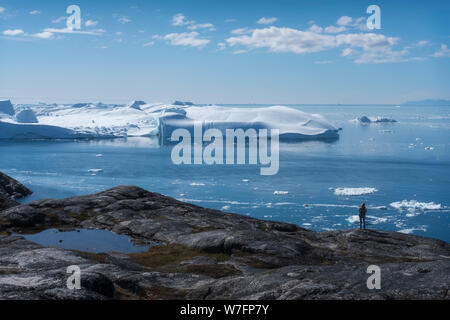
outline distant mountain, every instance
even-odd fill
[[[402,105],[407,106],[450,106],[450,100],[432,99],[424,99],[426,100],[413,101],[409,101],[402,104]]]

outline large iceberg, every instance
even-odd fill
[[[215,128],[225,133],[226,129],[279,129],[280,139],[297,139],[301,140],[322,139],[338,139],[338,129],[323,117],[319,115],[305,113],[299,110],[283,106],[277,106],[262,108],[249,108],[210,106],[170,105],[158,103],[152,104],[141,101],[134,101],[127,105],[123,105],[96,103],[78,103],[73,105],[53,104],[18,105],[16,109],[21,111],[16,114],[0,116],[0,139],[55,138],[59,139],[86,138],[135,137],[159,136],[163,139],[169,140],[174,129],[182,128],[193,130],[194,124],[201,124],[203,129]],[[10,112],[9,107],[5,111]]]
[[[263,129],[279,129],[279,139],[288,140],[334,139],[338,138],[338,133],[339,129],[326,120],[323,116],[316,114],[308,114],[296,109],[283,106],[276,106],[261,108],[248,108],[209,106],[205,107],[189,107],[185,108],[181,111],[173,110],[161,116],[159,120],[160,133],[162,137],[170,137],[172,132],[179,128],[184,128],[193,133],[194,123],[201,123],[203,130],[212,128],[219,129],[224,135],[227,129],[235,129],[239,128],[245,130],[252,128],[256,130]]]

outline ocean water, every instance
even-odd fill
[[[260,167],[253,165],[173,165],[170,156],[172,148],[168,146],[159,146],[158,139],[142,138],[78,141],[0,141],[0,170],[14,177],[31,188],[35,193],[21,202],[27,202],[42,198],[60,198],[97,192],[119,185],[135,185],[201,206],[243,214],[262,219],[290,222],[317,231],[355,228],[359,226],[356,210],[363,200],[368,207],[367,228],[390,230],[450,240],[450,107],[342,106],[292,106],[306,112],[321,114],[341,129],[339,140],[331,142],[312,141],[280,144],[280,172],[273,176],[260,176]],[[360,125],[349,121],[363,115],[389,117],[399,122],[390,124]]]

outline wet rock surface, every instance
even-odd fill
[[[322,232],[313,232],[291,224],[258,220],[250,217],[202,208],[132,186],[121,186],[96,194],[59,200],[41,200],[0,211],[0,299],[450,299],[450,244],[439,240],[397,233],[368,230],[353,230]],[[160,243],[144,253],[92,253],[43,247],[14,234],[39,232],[51,228],[81,228],[104,229],[130,236],[138,244]],[[81,268],[81,290],[70,290],[65,286],[68,278],[67,267],[75,264]],[[366,268],[370,265],[378,265],[381,270],[381,290],[369,290],[366,285],[369,275]]]

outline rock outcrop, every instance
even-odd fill
[[[0,299],[449,299],[450,275],[450,244],[443,241],[411,235],[370,230],[355,230],[315,232],[287,223],[264,221],[240,215],[202,208],[133,186],[121,186],[97,194],[58,200],[42,200],[0,211]],[[91,228],[104,229],[131,236],[134,242],[145,244],[157,242],[159,246],[152,246],[146,253],[104,253],[98,254],[40,246],[26,240],[16,233],[38,232],[49,228]],[[70,264],[81,267],[81,290],[66,289],[67,268]],[[367,285],[367,268],[370,264],[381,267],[381,290],[368,290]]]
[[[33,192],[30,190],[22,184],[13,178],[1,172],[0,173],[0,194],[1,194],[8,198],[15,199],[19,199],[29,195]]]

